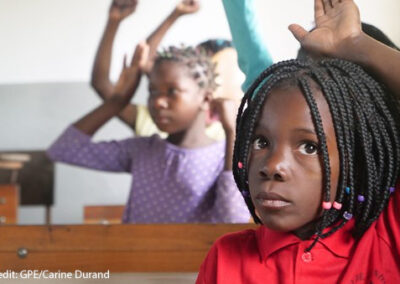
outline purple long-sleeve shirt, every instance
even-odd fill
[[[90,136],[88,136],[71,125],[56,141],[47,152],[52,160],[89,168],[106,171],[131,173],[133,178],[128,201],[125,208],[123,223],[176,223],[197,222],[248,223],[250,215],[241,195],[237,188],[231,171],[224,171],[225,142],[218,142],[209,146],[193,149],[187,149],[175,146],[162,139],[156,134],[150,137],[130,138],[125,140],[93,143]]]

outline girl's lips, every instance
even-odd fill
[[[274,200],[262,199],[258,199],[256,200],[260,203],[259,204],[266,208],[271,209],[280,209],[290,205],[290,203],[282,200]]]
[[[169,122],[169,119],[166,117],[155,117],[155,122],[161,124],[165,124]]]
[[[283,197],[278,194],[271,192],[261,192],[257,194],[256,199],[259,204],[267,209],[275,209],[275,210],[283,208],[290,205],[291,203]]]

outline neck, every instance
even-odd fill
[[[310,239],[316,232],[319,219],[312,221],[297,229],[293,231],[294,234],[302,240]]]
[[[205,133],[206,126],[205,121],[205,113],[201,112],[191,124],[188,128],[183,130],[179,132],[169,134],[166,140],[170,143],[184,148],[196,148],[209,145],[214,141],[208,137]]]

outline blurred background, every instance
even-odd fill
[[[89,83],[94,56],[107,19],[110,0],[0,0],[0,134],[0,152],[44,151],[50,144],[69,124],[100,103]],[[114,205],[125,204],[128,195],[130,180],[130,175],[105,173],[57,164],[54,169],[53,192],[47,193],[48,205],[51,209],[51,224],[78,224],[83,222],[83,206],[94,204]],[[298,23],[309,29],[313,26],[313,0],[307,0],[256,0],[257,12],[263,31],[264,39],[275,61],[296,57],[299,45],[287,29],[288,24]],[[178,2],[174,0],[141,0],[135,13],[122,23],[115,41],[111,72],[113,80],[119,74],[124,53],[131,55],[136,44],[147,37],[172,10]],[[201,9],[197,14],[181,17],[167,34],[161,46],[184,43],[193,45],[210,38],[231,39],[221,0],[201,0]],[[400,47],[400,0],[383,0],[379,1],[357,0],[363,21],[375,25],[390,37]],[[45,224],[46,204],[32,204],[26,203],[18,208],[18,224]],[[116,119],[108,123],[94,138],[99,140],[124,138],[133,135],[129,129]],[[147,96],[147,83],[145,77],[134,100],[139,103],[145,103]]]

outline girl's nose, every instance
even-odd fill
[[[272,150],[266,155],[259,171],[259,175],[263,178],[268,180],[281,181],[287,181],[289,174],[289,167],[290,163],[288,155],[283,149],[278,149]]]
[[[164,109],[168,108],[168,101],[166,97],[164,96],[157,96],[157,97],[153,99],[153,104],[154,108],[159,109]]]

